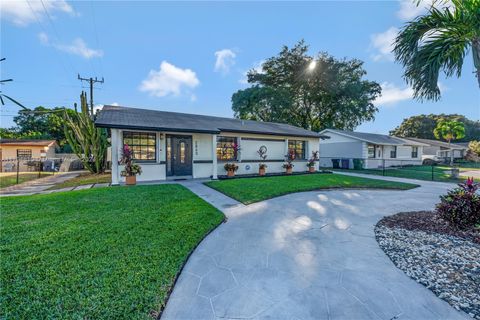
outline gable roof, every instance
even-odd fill
[[[342,130],[332,129],[326,129],[321,132],[321,134],[325,134],[328,132],[332,132],[341,135],[349,137],[355,139],[373,144],[382,145],[392,145],[394,146],[403,145],[424,146],[424,143],[417,142],[402,138],[387,135],[370,133],[358,132]]]
[[[428,139],[414,138],[410,138],[410,137],[406,139],[419,142],[432,146],[435,146],[450,149],[460,150],[464,150],[468,149],[468,146],[466,146],[458,144],[451,143],[451,145],[450,145],[446,142],[435,140]]]
[[[48,147],[52,145],[52,144],[56,144],[56,140],[46,140],[26,139],[0,139],[0,145],[5,146],[41,146]]]
[[[95,123],[97,127],[128,129],[181,132],[206,133],[217,134],[223,131],[230,132],[249,133],[271,135],[293,136],[321,138],[320,134],[312,131],[286,124],[278,123],[254,121],[201,115],[133,108],[106,105],[98,115]]]

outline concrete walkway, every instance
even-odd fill
[[[53,175],[46,177],[38,179],[28,181],[20,184],[0,189],[0,196],[28,195],[39,193],[43,192],[51,187],[56,184],[62,183],[65,181],[78,176],[81,172],[70,172],[66,173],[57,173]]]
[[[402,211],[432,209],[440,196],[451,184],[417,181],[422,187],[407,191],[372,191],[364,190],[307,192],[292,194],[245,206],[197,182],[181,183],[224,212],[229,219],[208,236],[191,256],[179,278],[162,316],[163,319],[412,319],[469,319],[465,314],[458,312],[423,286],[412,280],[401,271],[397,269],[379,247],[374,237],[374,225],[383,216]]]

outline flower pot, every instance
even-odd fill
[[[228,170],[227,172],[227,176],[230,177],[236,176],[235,175],[235,171],[233,170]]]
[[[265,168],[259,168],[259,174],[260,176],[264,176],[266,172]]]
[[[286,170],[286,174],[292,174],[293,168],[287,168]]]
[[[135,185],[136,183],[136,176],[134,175],[132,176],[127,176],[125,177],[126,181],[126,185]]]
[[[315,172],[315,168],[316,167],[313,166],[309,167],[309,171],[310,173],[314,173]]]

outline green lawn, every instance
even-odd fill
[[[112,187],[60,193],[7,198],[1,198],[0,250],[1,254],[0,319],[99,319],[149,319],[162,308],[176,276],[189,253],[203,238],[211,230],[224,220],[223,214],[180,185],[159,185],[155,186]]]
[[[0,188],[3,188],[11,186],[17,184],[16,179],[16,174],[11,174],[5,175],[5,173],[3,173],[0,177]],[[21,183],[39,178],[39,173],[37,172],[29,172],[27,173],[19,173],[19,183]],[[51,172],[41,172],[40,174],[40,178],[48,176],[52,174]]]
[[[251,178],[244,178],[210,181],[204,184],[227,195],[245,204],[249,204],[271,198],[291,193],[305,191],[334,188],[370,188],[393,189],[400,189],[404,190],[414,188],[418,186],[414,184],[394,182],[335,174],[308,174],[304,175],[282,176]]]
[[[111,173],[98,174],[84,173],[83,173],[78,176],[68,180],[62,183],[57,184],[48,189],[50,189],[51,190],[77,186],[82,185],[98,183],[111,183]]]

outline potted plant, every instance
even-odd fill
[[[142,171],[141,167],[133,161],[133,156],[132,152],[130,148],[126,143],[123,147],[122,157],[120,163],[125,165],[124,166],[124,171],[123,169],[120,173],[122,177],[125,177],[126,183],[126,185],[135,185],[136,183],[136,175],[141,175]]]
[[[239,167],[234,163],[226,163],[224,166],[224,168],[227,172],[227,176],[229,177],[233,177],[234,176],[236,171],[237,171]]]
[[[267,153],[267,147],[265,146],[261,146],[257,152],[260,157],[262,161],[265,161],[267,157],[266,151]],[[266,172],[267,165],[265,163],[261,162],[259,165],[259,174],[260,176],[264,176]]]
[[[312,154],[311,158],[308,160],[307,165],[308,168],[310,173],[314,173],[315,171],[315,163],[318,159],[318,151],[313,151]]]
[[[259,174],[260,176],[264,176],[266,174],[266,170],[267,166],[265,163],[260,163],[259,166]]]
[[[285,161],[287,161],[283,164],[283,168],[286,169],[286,174],[292,174],[293,168],[294,167],[293,163],[292,163],[295,158],[295,154],[293,150],[292,151],[288,151],[290,152],[285,156]]]

